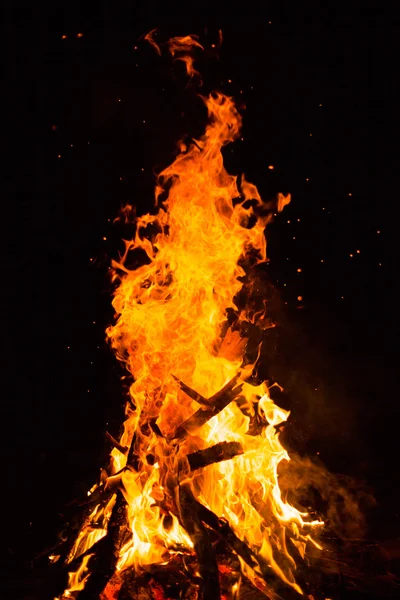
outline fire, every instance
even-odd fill
[[[265,308],[257,312],[237,305],[236,298],[243,286],[246,261],[267,261],[264,231],[274,212],[282,210],[291,198],[280,193],[274,203],[264,204],[255,185],[226,172],[221,149],[239,137],[242,121],[233,99],[219,92],[203,98],[208,111],[208,123],[203,136],[190,145],[183,144],[174,162],[159,175],[155,192],[155,212],[136,218],[135,239],[125,242],[125,252],[113,265],[117,286],[113,301],[117,321],[107,329],[107,336],[119,360],[123,361],[132,377],[123,435],[112,452],[112,463],[104,479],[103,488],[112,492],[120,489],[125,500],[130,533],[120,550],[116,567],[120,573],[129,568],[140,570],[155,564],[166,564],[178,553],[194,553],[194,543],[186,526],[179,489],[189,490],[197,502],[228,524],[235,535],[249,547],[256,558],[251,567],[241,558],[242,572],[258,586],[266,565],[287,585],[303,593],[294,576],[296,551],[304,554],[306,543],[315,543],[309,530],[322,523],[313,521],[282,498],[278,480],[278,464],[289,459],[276,428],[288,419],[289,412],[275,405],[270,396],[267,381],[256,386],[249,382],[254,366],[244,360],[247,339],[240,333],[242,325],[249,321],[264,329],[269,326]],[[70,575],[71,583],[65,595],[83,587],[91,548],[105,535],[115,501],[115,492],[106,504],[98,504],[89,516],[77,539],[69,557],[71,561],[84,554],[79,571]],[[188,457],[218,444],[234,453],[233,457],[193,469]],[[190,75],[194,62],[187,52],[194,46],[202,48],[195,39],[176,38],[170,42],[170,51],[184,61]],[[148,257],[141,267],[129,269],[129,256],[139,249]],[[227,309],[237,316],[236,321],[228,327]],[[226,396],[229,400],[216,411],[214,406]],[[160,51],[151,33],[146,38]],[[232,596],[237,598],[238,582],[232,588]]]

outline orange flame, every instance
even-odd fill
[[[201,74],[194,68],[194,60],[191,52],[196,48],[204,50],[203,46],[197,41],[197,36],[192,35],[190,36],[179,36],[172,38],[165,44],[169,52],[175,60],[178,60],[184,63],[187,75],[192,76]],[[157,33],[157,28],[144,35],[144,39],[152,45],[160,56],[162,55],[160,44],[156,42],[155,37]],[[220,40],[222,40],[222,35],[220,31]]]
[[[240,135],[241,119],[232,98],[216,92],[204,99],[208,112],[208,123],[204,135],[188,148],[184,146],[173,163],[159,175],[155,193],[156,213],[136,218],[136,233],[133,240],[125,243],[125,253],[113,266],[118,285],[112,302],[118,319],[106,332],[118,359],[124,362],[133,379],[120,446],[130,448],[133,441],[139,468],[121,471],[127,464],[127,453],[115,448],[112,453],[114,476],[106,483],[119,486],[127,500],[129,525],[133,536],[122,549],[117,567],[120,572],[128,567],[142,568],[155,563],[167,563],[179,549],[192,550],[192,541],[175,515],[170,512],[167,526],[165,515],[178,485],[188,482],[197,500],[228,521],[235,533],[287,584],[302,593],[293,576],[296,564],[287,542],[293,540],[292,551],[303,553],[308,542],[315,543],[308,530],[321,522],[307,520],[307,516],[283,500],[278,483],[278,464],[290,458],[282,445],[276,427],[287,420],[289,412],[278,407],[271,400],[267,383],[255,386],[247,382],[254,365],[243,365],[245,341],[236,330],[227,329],[227,308],[239,312],[234,300],[242,286],[245,259],[250,253],[259,263],[266,260],[265,227],[276,211],[281,211],[291,200],[280,193],[274,202],[264,204],[256,187],[243,177],[240,182],[225,170],[221,149]],[[242,387],[240,402],[233,401],[220,412],[177,444],[174,439],[177,428],[199,408],[198,403],[185,394],[179,379],[207,400],[236,375]],[[190,473],[185,455],[225,441],[241,443],[243,454]],[[87,551],[105,532],[114,497],[105,509],[95,508],[75,543],[70,559]],[[186,53],[199,42],[189,37],[173,39],[169,44],[170,51]],[[139,248],[147,255],[147,263],[133,270],[128,267],[129,254]],[[240,311],[240,320],[251,320],[261,325],[266,318],[264,310],[252,318],[246,309]],[[254,582],[261,576],[242,562],[242,571]],[[261,425],[258,435],[250,432],[250,422],[256,418]],[[102,522],[102,528],[93,534],[92,521]],[[151,32],[145,37],[159,50]],[[145,425],[156,424],[158,433]],[[184,59],[190,73],[193,65]]]

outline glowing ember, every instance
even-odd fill
[[[291,199],[280,194],[274,203],[264,204],[254,184],[226,173],[221,149],[239,136],[242,121],[231,98],[216,92],[203,100],[208,108],[208,124],[202,138],[189,145],[182,143],[177,159],[159,175],[155,192],[157,212],[136,218],[136,233],[120,260],[113,263],[117,286],[113,303],[117,318],[106,334],[119,360],[123,361],[133,378],[122,437],[118,441],[109,436],[113,446],[111,466],[103,472],[101,484],[90,489],[90,497],[100,498],[78,535],[68,561],[84,555],[78,570],[71,574],[66,597],[83,588],[90,571],[90,551],[115,522],[116,507],[124,512],[128,526],[121,540],[115,565],[117,573],[145,570],[154,564],[167,565],[179,555],[197,556],[201,576],[202,544],[207,547],[206,534],[198,543],[203,524],[225,536],[230,549],[239,555],[242,572],[255,586],[274,597],[269,583],[275,578],[302,594],[294,576],[296,551],[304,555],[307,543],[314,543],[309,529],[322,523],[312,520],[282,499],[276,471],[280,462],[290,458],[281,444],[276,427],[287,420],[289,413],[273,404],[266,381],[257,386],[248,382],[255,366],[244,359],[247,339],[241,332],[248,321],[262,329],[270,326],[264,308],[258,312],[236,304],[236,297],[242,289],[246,260],[266,261],[265,226]],[[191,51],[202,47],[190,36],[169,41],[169,49],[174,58],[183,61],[190,77],[195,73]],[[128,268],[130,253],[139,249],[147,255],[146,263],[135,269]],[[238,597],[239,578],[231,586],[231,597]],[[145,37],[161,53],[153,32]],[[228,327],[227,309],[237,316]]]

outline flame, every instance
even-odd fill
[[[238,322],[250,321],[264,328],[269,326],[265,309],[256,312],[237,306],[235,299],[242,288],[246,259],[262,262],[267,260],[264,230],[274,214],[290,202],[290,195],[279,194],[274,202],[264,203],[255,185],[228,173],[223,164],[222,148],[239,137],[242,121],[232,98],[219,92],[203,98],[208,111],[208,123],[203,136],[188,147],[182,144],[175,161],[159,175],[155,192],[155,212],[136,218],[136,232],[133,240],[125,242],[125,252],[113,265],[117,286],[113,301],[117,321],[107,329],[107,336],[119,360],[124,362],[133,379],[120,446],[134,451],[137,466],[133,468],[126,453],[115,447],[112,453],[113,466],[107,484],[119,486],[126,500],[131,535],[121,549],[117,570],[167,563],[176,553],[193,551],[193,543],[173,511],[178,485],[188,484],[197,500],[228,522],[236,534],[287,584],[302,594],[294,575],[296,564],[292,553],[304,555],[307,542],[315,543],[309,529],[322,523],[313,521],[282,498],[278,480],[278,464],[290,458],[281,443],[277,426],[288,420],[289,412],[274,405],[266,382],[256,386],[248,382],[254,366],[243,361],[246,341],[235,328],[227,326],[227,308],[238,314]],[[187,395],[179,382],[183,382],[198,393],[199,398],[208,399],[236,376],[241,389],[240,399],[232,402],[189,435],[174,439],[178,428],[199,409],[199,403]],[[244,451],[241,455],[191,472],[184,456],[220,442],[239,442]],[[70,559],[88,551],[105,532],[115,495],[105,508],[95,507],[75,543]],[[200,43],[189,37],[171,39],[168,50],[183,59],[190,75],[194,65],[187,58],[188,49]],[[129,269],[129,256],[139,248],[147,257],[145,264],[134,269]],[[243,573],[255,583],[260,574],[241,561]],[[72,584],[76,590],[87,564],[87,555]],[[260,425],[256,435],[249,428],[254,419]],[[145,37],[160,51],[152,32]],[[102,525],[95,532],[91,527],[95,521]],[[236,597],[239,584],[235,584],[232,594]]]
[[[192,35],[188,36],[180,36],[174,37],[167,41],[165,45],[166,45],[169,52],[174,59],[184,62],[186,72],[189,77],[200,74],[194,67],[194,59],[191,53],[192,53],[195,48],[204,49],[202,45],[197,41],[199,36]],[[161,51],[160,43],[156,41],[157,29],[153,29],[143,37],[149,43],[161,57],[162,52]],[[220,31],[220,39],[222,35]]]
[[[71,597],[72,592],[83,590],[85,585],[86,581],[90,574],[88,567],[88,563],[93,554],[89,554],[84,556],[81,564],[76,572],[70,572],[68,576],[69,581],[68,584],[68,589],[64,593],[64,597]]]

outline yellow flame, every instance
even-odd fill
[[[68,589],[64,592],[64,596],[68,598],[74,592],[83,590],[85,585],[86,581],[90,574],[88,568],[88,563],[93,554],[89,554],[83,557],[82,562],[80,566],[76,572],[72,572],[68,574],[69,581],[68,584]]]

